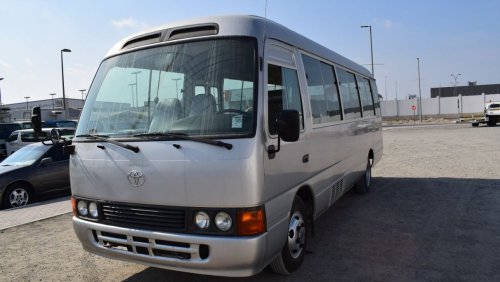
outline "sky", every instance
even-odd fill
[[[0,0],[0,78],[1,102],[5,104],[29,101],[51,99],[50,93],[55,93],[55,98],[62,97],[61,49],[70,49],[72,53],[63,53],[66,98],[82,98],[80,89],[88,89],[100,63],[109,49],[118,41],[129,35],[174,21],[210,15],[245,14],[264,16],[289,28],[366,67],[371,70],[370,39],[369,30],[359,26],[371,24],[375,76],[380,94],[387,100],[404,99],[410,94],[419,94],[417,57],[420,63],[420,81],[422,98],[430,97],[430,87],[451,87],[455,81],[451,75],[458,76],[457,85],[466,85],[468,81],[475,81],[479,84],[500,84],[500,0],[457,1],[439,0],[404,1],[398,0],[329,0],[325,1],[267,0],[214,0],[210,1],[186,0],[181,1],[161,0],[22,0]]]

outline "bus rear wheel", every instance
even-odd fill
[[[275,273],[287,275],[299,268],[303,261],[305,256],[309,233],[309,229],[310,223],[306,207],[301,197],[295,196],[290,215],[287,235],[287,239],[278,257],[274,259],[270,266]]]
[[[355,187],[355,191],[359,194],[365,194],[369,192],[370,192],[372,179],[371,166],[372,168],[372,161],[369,159],[367,162],[366,168],[365,172],[363,176],[358,182]]]

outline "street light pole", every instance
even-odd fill
[[[175,81],[176,87],[176,94],[178,100],[178,81],[182,79],[180,78],[174,78],[176,79],[171,79]]]
[[[26,100],[26,109],[29,110],[29,105],[28,100],[30,97],[31,96],[27,96],[23,98],[27,99]]]
[[[419,58],[417,58],[418,72],[418,79],[419,97],[419,106],[420,122],[422,122],[422,105],[421,90],[421,86],[420,69]]]
[[[364,25],[359,27],[364,28],[369,28],[370,36],[370,41],[371,57],[371,64],[372,74],[374,77],[374,68],[373,51],[372,30],[372,26],[370,25]]]
[[[135,101],[134,96],[134,87],[136,84],[137,83],[132,83],[127,85],[131,86],[132,96],[132,109],[134,106],[134,99]]]
[[[135,75],[135,80],[136,96],[136,107],[140,107],[138,105],[138,77],[137,79],[138,74],[142,72],[143,71],[135,71],[137,72],[133,72],[131,73]]]
[[[1,87],[0,90],[0,107],[2,105],[1,94]],[[1,77],[3,78],[0,78],[0,82],[1,81],[5,78]]]
[[[453,84],[454,86],[454,96],[456,96],[457,98],[457,103],[458,119],[460,122],[460,99],[458,97],[457,92],[458,77],[462,74],[458,73],[457,75],[451,74],[451,76],[454,80]]]
[[[56,93],[51,93],[49,94],[51,97],[52,101],[53,111],[55,109],[54,100],[54,95],[56,95]]]
[[[65,113],[65,118],[67,118],[66,107],[65,91],[64,76],[64,70],[63,57],[63,53],[66,52],[71,52],[71,50],[66,48],[61,50],[60,49],[61,59],[61,63],[62,81],[62,85],[63,103],[63,109]]]
[[[77,90],[81,92],[82,96],[82,108],[83,106],[85,101],[84,98],[84,92],[87,90],[85,89],[79,89],[81,90]]]

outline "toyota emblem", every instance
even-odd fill
[[[127,177],[129,183],[135,187],[138,187],[144,184],[145,180],[145,177],[142,171],[137,170],[133,170],[131,171],[130,171]]]

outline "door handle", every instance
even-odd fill
[[[302,159],[303,164],[304,163],[308,163],[309,161],[309,154],[305,154]]]

